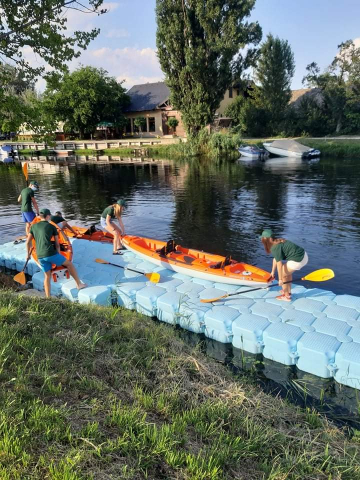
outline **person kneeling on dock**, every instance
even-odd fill
[[[262,233],[260,237],[265,249],[266,253],[271,253],[274,257],[271,275],[274,279],[276,268],[278,273],[278,282],[280,286],[283,286],[279,296],[275,297],[279,300],[291,301],[291,288],[292,274],[294,271],[298,271],[308,263],[308,256],[304,249],[288,240],[281,238],[275,239],[271,229],[265,229]]]
[[[46,297],[50,297],[51,268],[53,264],[57,266],[63,266],[67,268],[70,274],[74,279],[79,290],[84,288],[88,285],[82,283],[79,278],[76,270],[73,264],[62,255],[60,253],[60,247],[57,228],[49,223],[51,215],[50,211],[46,208],[39,211],[41,221],[31,226],[26,244],[28,257],[30,255],[32,248],[32,242],[35,238],[37,256],[41,269],[45,272],[44,286]],[[55,247],[52,242],[52,238],[55,238]]]
[[[122,254],[118,251],[122,249],[121,236],[125,234],[125,230],[124,225],[121,218],[122,211],[125,206],[125,202],[122,198],[116,203],[105,208],[105,209],[102,213],[100,220],[101,227],[110,233],[114,236],[113,247],[113,255],[118,255]],[[113,220],[116,218],[118,220],[119,226]]]
[[[54,213],[56,214],[55,215],[51,215],[51,221],[57,225],[61,230],[68,229],[75,235],[73,236],[77,236],[77,234],[69,224],[62,216],[62,212],[58,211]]]

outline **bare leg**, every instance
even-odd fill
[[[51,270],[45,272],[44,285],[45,294],[48,299],[51,295],[50,293],[51,291],[51,283],[50,285],[51,277]]]
[[[113,252],[117,252],[118,249],[121,248],[121,239],[120,235],[121,233],[117,227],[116,225],[111,225],[114,227],[110,229],[106,227],[106,230],[114,236],[113,243]]]
[[[29,222],[26,222],[25,227],[26,231],[26,235],[28,235],[30,231],[31,225]]]
[[[87,285],[82,283],[78,276],[77,272],[73,264],[68,260],[66,260],[63,264],[68,270],[70,274],[74,279],[77,285],[77,287],[79,290],[86,287]]]
[[[293,272],[287,268],[287,263],[283,264],[283,281],[286,282],[291,282],[292,280],[292,274]],[[288,296],[291,295],[291,283],[286,283],[288,284],[283,285],[284,294]]]

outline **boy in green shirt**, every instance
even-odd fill
[[[51,215],[50,211],[46,208],[39,211],[41,221],[31,226],[26,243],[28,257],[29,256],[32,248],[32,240],[35,239],[36,245],[36,251],[39,264],[45,275],[44,282],[44,286],[46,297],[50,297],[51,285],[51,270],[53,264],[66,267],[76,283],[78,290],[88,287],[87,285],[82,283],[73,264],[62,255],[60,253],[60,247],[57,228],[49,222]],[[55,247],[50,239],[55,238]]]
[[[26,225],[26,233],[28,236],[30,229],[30,225],[36,216],[32,208],[32,204],[39,216],[39,209],[36,201],[34,197],[34,192],[38,190],[38,183],[35,181],[31,181],[29,187],[23,189],[20,194],[18,198],[18,202],[21,202],[21,206],[22,218]]]
[[[54,213],[56,214],[55,215],[51,215],[51,221],[57,225],[62,230],[64,230],[66,228],[70,230],[76,237],[77,235],[77,234],[68,223],[62,216],[62,212],[58,211]]]

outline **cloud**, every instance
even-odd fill
[[[356,47],[356,48],[360,48],[360,37],[358,37],[353,40],[353,41]]]
[[[113,29],[109,31],[108,31],[106,35],[107,38],[125,38],[130,36],[128,31],[125,29]]]
[[[124,80],[124,87],[129,88],[135,84],[160,81],[164,79],[164,75],[162,71],[156,53],[156,49],[148,48],[139,49],[134,47],[116,48],[103,47],[97,49],[85,51],[77,62],[72,62],[71,70],[77,68],[80,64],[85,65],[89,65],[103,68],[108,71],[110,75],[116,77],[118,81]]]

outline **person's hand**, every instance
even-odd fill
[[[269,281],[274,281],[275,280],[275,276],[272,272],[271,275],[269,279]]]
[[[280,280],[278,282],[281,287],[284,283],[283,280],[278,279]]]

